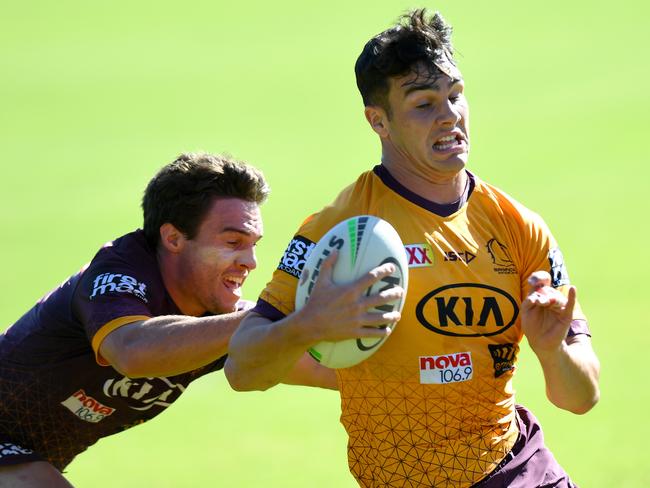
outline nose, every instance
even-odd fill
[[[439,124],[443,126],[448,126],[453,127],[460,121],[461,117],[457,107],[455,105],[451,100],[447,99],[446,102],[440,105],[441,109],[438,117],[437,118]]]
[[[257,261],[254,247],[250,247],[243,250],[239,253],[237,260],[237,264],[250,270],[254,270],[257,266]]]

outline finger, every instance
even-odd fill
[[[548,286],[539,289],[538,293],[547,299],[549,306],[554,310],[563,310],[567,303],[567,297],[558,290]]]
[[[398,286],[395,286],[376,294],[371,295],[364,299],[363,304],[364,308],[373,308],[388,304],[399,300],[403,297],[405,292],[404,289]]]
[[[335,264],[336,264],[338,257],[338,251],[334,249],[328,257],[324,260],[320,267],[319,275],[323,279],[332,280],[333,270]]]
[[[570,286],[564,307],[565,314],[570,318],[573,316],[573,312],[577,299],[577,291],[574,286]]]
[[[354,282],[353,289],[360,291],[364,291],[375,283],[383,278],[392,274],[396,271],[396,266],[391,263],[387,263],[380,266],[374,268]]]
[[[402,314],[396,310],[388,312],[375,312],[369,311],[362,315],[359,323],[364,327],[380,327],[397,322],[402,318]]]
[[[549,273],[545,271],[540,270],[532,273],[528,279],[529,289],[529,293],[537,291],[541,288],[551,285],[551,277]]]
[[[392,331],[392,327],[363,326],[355,331],[355,337],[360,338],[381,338],[388,337]]]

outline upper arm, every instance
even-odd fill
[[[133,320],[133,317],[125,317],[126,322],[123,322],[121,326],[111,328],[106,326],[99,331],[93,339],[93,344],[96,354],[98,364],[106,366],[110,365],[120,372],[128,371],[128,360],[130,355],[129,346],[133,341],[132,338],[137,329],[144,323],[145,318],[141,320]],[[104,333],[101,337],[97,338],[105,328],[111,329]]]

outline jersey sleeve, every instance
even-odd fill
[[[354,193],[351,188],[347,188],[336,200],[332,205],[326,207],[321,211],[308,217],[303,223],[288,244],[270,281],[262,292],[253,311],[275,321],[279,320],[295,310],[295,295],[300,276],[306,260],[320,238],[336,224],[347,218],[365,213],[360,205],[350,204],[351,197]]]
[[[522,211],[524,231],[522,238],[519,244],[522,266],[521,281],[522,297],[528,296],[529,290],[528,278],[535,271],[547,271],[551,276],[551,286],[567,296],[571,283],[562,251],[547,225],[539,215],[530,211]],[[578,302],[575,303],[573,319],[568,335],[586,334],[591,335],[587,324],[587,320]]]
[[[95,353],[97,363],[105,366],[109,364],[98,352],[101,343],[109,333],[126,324],[151,318],[153,314],[149,305],[150,295],[149,278],[146,273],[124,263],[113,264],[108,262],[92,266],[85,270],[73,298],[73,308],[77,317],[83,325]]]

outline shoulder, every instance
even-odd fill
[[[147,302],[147,291],[163,285],[156,258],[155,253],[147,243],[141,230],[137,230],[107,243],[98,252],[81,275],[81,293],[88,293],[91,298],[111,292],[131,294]]]
[[[542,217],[536,212],[527,207],[510,195],[501,189],[484,181],[474,174],[471,174],[475,182],[475,186],[473,194],[474,199],[473,203],[485,211],[490,212],[497,213],[503,216],[505,220],[515,223],[520,226],[527,227],[538,227],[542,229],[546,229],[546,225]]]
[[[372,169],[361,174],[356,181],[345,187],[331,203],[307,217],[297,233],[312,240],[316,241],[332,227],[341,221],[353,216],[369,213],[373,200],[378,198],[378,194],[384,191],[384,186]]]

